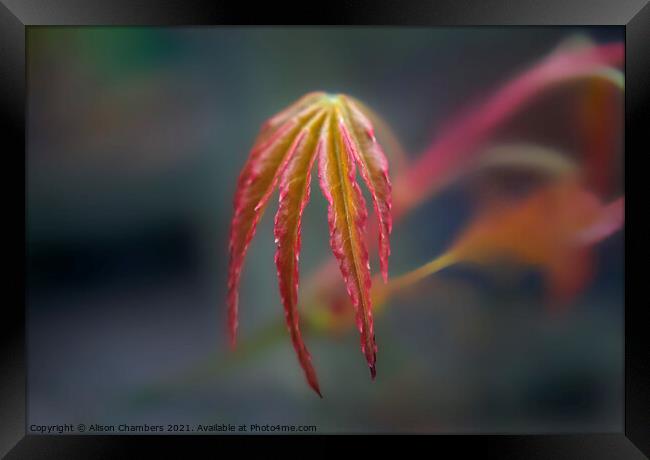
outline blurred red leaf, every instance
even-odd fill
[[[599,75],[608,75],[605,71],[610,66],[619,66],[624,60],[624,46],[621,42],[597,46],[569,47],[561,47],[529,69],[508,82],[496,91],[480,106],[452,120],[441,129],[441,133],[429,148],[401,175],[395,180],[395,220],[400,217],[439,186],[446,176],[466,162],[473,151],[490,137],[494,130],[542,92],[560,83],[578,78]]]

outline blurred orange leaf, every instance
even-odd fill
[[[591,246],[622,228],[624,217],[624,199],[620,198],[607,205],[602,204],[596,196],[585,189],[575,180],[563,180],[544,187],[518,202],[492,206],[477,216],[444,254],[425,265],[402,276],[393,279],[387,287],[377,291],[384,297],[452,264],[471,263],[486,265],[501,261],[512,261],[542,270],[546,275],[551,296],[557,301],[566,301],[581,291],[590,279],[593,267]]]

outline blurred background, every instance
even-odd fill
[[[534,272],[519,274],[454,267],[427,280],[419,295],[393,299],[383,315],[377,315],[378,378],[372,383],[361,353],[357,331],[306,336],[326,399],[320,400],[307,386],[285,329],[270,334],[268,326],[283,320],[273,257],[273,205],[266,212],[250,249],[241,285],[240,341],[251,344],[246,355],[230,355],[225,335],[227,242],[235,183],[262,122],[310,90],[350,93],[375,109],[390,124],[410,159],[427,149],[449,117],[485,100],[491,92],[569,40],[579,37],[601,43],[625,40],[622,27],[452,28],[212,28],[28,27],[27,237],[28,241],[28,424],[96,423],[107,424],[257,423],[318,425],[318,432],[606,432],[623,430],[623,237],[621,231],[596,247],[598,262],[593,279],[561,316],[548,314],[542,279]],[[465,224],[479,188],[473,179],[460,179],[420,205],[392,231],[391,276],[414,269],[442,252]],[[496,134],[495,143],[529,142],[554,148],[575,160],[583,147],[571,120],[577,117],[572,100],[585,86],[570,85],[544,94]],[[311,202],[305,211],[300,271],[303,282],[330,256],[325,201],[314,183]],[[608,200],[623,192],[622,149],[619,141],[607,170],[615,177]],[[622,102],[611,109],[611,123],[622,126]]]

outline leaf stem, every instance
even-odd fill
[[[414,284],[418,282],[424,278],[452,265],[458,261],[454,253],[452,252],[447,252],[418,268],[391,280],[385,288],[387,290],[385,294],[391,294]]]

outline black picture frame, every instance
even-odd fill
[[[398,2],[370,0],[325,3],[317,9],[309,1],[282,10],[278,5],[259,2],[120,0],[0,0],[0,95],[3,124],[4,162],[4,196],[19,203],[12,214],[5,210],[5,228],[12,232],[5,238],[5,249],[14,252],[5,264],[5,288],[17,296],[5,296],[0,334],[3,343],[0,352],[0,454],[7,454],[7,458],[109,458],[151,454],[154,448],[163,447],[166,454],[185,454],[189,448],[208,447],[216,454],[224,442],[236,443],[242,448],[251,446],[251,438],[146,436],[39,436],[26,433],[26,354],[25,335],[26,275],[25,238],[26,203],[25,191],[25,130],[26,124],[25,41],[26,27],[38,25],[221,25],[229,24],[406,25],[442,26],[521,25],[622,25],[626,32],[625,89],[626,209],[625,244],[638,254],[644,252],[630,239],[630,227],[640,236],[642,218],[628,209],[644,202],[642,197],[631,192],[635,172],[628,165],[630,157],[635,164],[650,151],[648,96],[650,92],[650,6],[647,0],[579,0],[565,1],[451,0]],[[625,281],[625,416],[623,432],[565,435],[434,436],[418,438],[420,442],[433,443],[428,449],[453,449],[457,454],[476,453],[504,458],[567,458],[604,459],[643,458],[650,455],[650,348],[647,342],[648,306],[639,287],[640,272],[627,269]],[[263,437],[270,444],[286,441],[283,437]],[[314,438],[301,436],[292,438],[291,443]],[[282,11],[292,11],[291,19]],[[626,252],[626,268],[630,258]],[[319,449],[329,447],[321,443]]]

